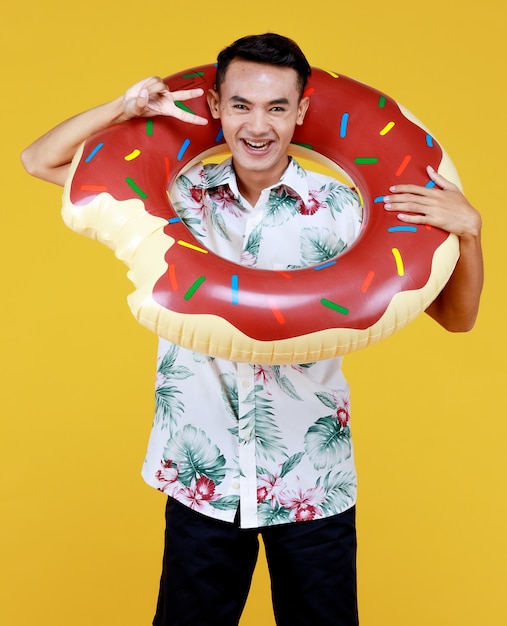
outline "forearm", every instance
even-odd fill
[[[476,233],[460,237],[460,256],[452,276],[442,291],[426,312],[447,330],[454,332],[467,332],[473,327],[478,313],[480,299],[484,278],[483,259],[482,255],[480,231]]]
[[[47,181],[63,185],[67,177],[70,163],[79,145],[90,136],[95,133],[123,120],[124,118],[123,98],[121,97],[112,101],[79,114],[63,122],[45,134],[35,141],[22,152],[21,159],[24,167],[32,175]]]

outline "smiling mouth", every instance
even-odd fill
[[[269,141],[251,141],[244,139],[243,140],[244,144],[251,150],[260,151],[264,150],[269,146],[271,142]]]

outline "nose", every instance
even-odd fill
[[[253,135],[257,136],[261,136],[267,133],[269,129],[268,113],[262,109],[253,108],[250,112],[248,123],[248,129]]]

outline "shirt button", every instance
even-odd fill
[[[247,388],[251,386],[251,385],[250,381],[246,380],[243,380],[242,382],[242,386],[245,388]]]
[[[232,488],[237,490],[238,489],[240,488],[240,483],[236,482],[232,483]]]

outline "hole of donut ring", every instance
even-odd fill
[[[330,159],[312,150],[296,144],[291,144],[289,152],[291,156],[294,156],[302,167],[308,170],[314,171],[333,178],[341,183],[358,190],[358,186],[343,168]],[[179,171],[178,176],[180,176],[192,168],[196,164],[201,162],[205,164],[220,164],[232,155],[224,144],[221,144],[205,151],[198,155]],[[343,254],[355,247],[361,237],[360,233],[355,241],[347,247]],[[171,199],[176,182],[174,182],[169,191],[169,196]],[[364,207],[361,206],[361,216],[364,223]],[[201,241],[201,245],[206,248],[205,244]],[[359,196],[362,202],[361,192]],[[298,271],[296,270],[285,270],[288,271]]]

